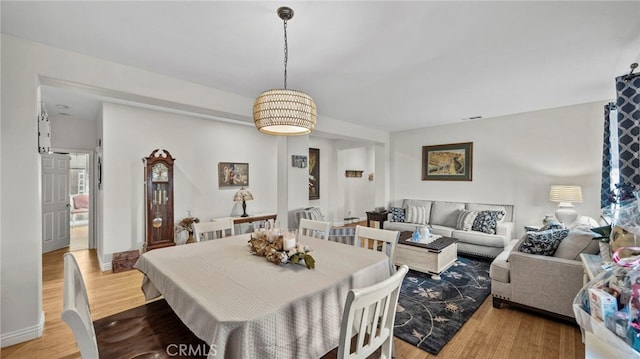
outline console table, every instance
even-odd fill
[[[272,219],[275,221],[277,216],[276,214],[263,214],[261,215],[254,215],[246,217],[234,217],[233,220],[234,224],[249,223],[257,221],[262,221]]]
[[[246,217],[232,217],[234,225],[237,228],[234,228],[236,234],[240,234],[240,231],[239,231],[237,226],[244,223],[250,223],[260,221],[266,221],[271,219],[275,221],[277,217],[278,216],[274,213],[270,213],[266,214],[259,214],[253,215]]]

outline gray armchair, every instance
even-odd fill
[[[584,271],[580,257],[581,253],[595,254],[599,252],[598,241],[586,232],[572,230],[567,237],[562,240],[554,255],[550,256],[524,253],[519,251],[520,247],[526,236],[519,240],[513,240],[505,250],[491,263],[490,274],[492,285],[493,306],[498,309],[505,303],[514,303],[539,310],[570,321],[574,321],[573,300],[583,285],[583,277]]]

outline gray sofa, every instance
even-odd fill
[[[599,242],[586,232],[572,229],[567,237],[562,240],[554,254],[550,256],[524,253],[520,251],[522,242],[526,239],[527,233],[520,239],[513,240],[503,252],[492,263],[490,268],[491,286],[494,307],[500,308],[503,303],[515,303],[539,310],[564,319],[573,320],[574,316],[573,307],[573,301],[578,291],[582,288],[584,271],[580,257],[580,253],[595,254],[599,253]]]
[[[425,226],[431,227],[433,234],[451,237],[458,240],[458,253],[493,258],[503,252],[505,248],[513,238],[514,230],[514,205],[449,202],[412,199],[403,199],[401,207],[405,212],[405,222],[393,221],[393,214],[389,213],[389,219],[382,224],[384,229],[403,231],[414,231],[417,227],[421,228]],[[463,211],[504,211],[505,215],[497,224],[494,229],[494,233],[487,233],[469,229],[467,224],[466,229],[458,223]],[[406,215],[411,208],[420,208],[419,220],[425,221],[423,223],[415,222],[415,218],[408,218]]]

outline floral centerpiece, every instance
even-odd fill
[[[308,269],[315,269],[315,259],[308,253],[313,250],[308,246],[297,244],[286,250],[284,248],[285,238],[280,234],[273,235],[266,231],[253,232],[249,241],[249,246],[252,253],[261,256],[265,256],[268,261],[277,264],[305,264]]]
[[[190,234],[194,233],[193,232],[193,223],[198,223],[200,222],[199,218],[191,216],[191,214],[189,210],[188,212],[188,216],[181,219],[176,225],[176,231],[180,232],[182,231],[186,231]]]

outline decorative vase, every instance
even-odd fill
[[[555,222],[555,219],[553,215],[549,214],[546,214],[542,221],[544,227],[550,223]]]
[[[189,236],[187,231],[179,231],[176,233],[175,240],[176,245],[182,245],[187,243]]]

